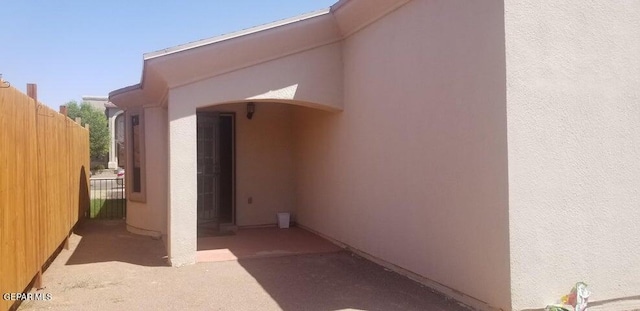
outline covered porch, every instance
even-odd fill
[[[276,227],[278,213],[284,212],[290,214],[292,225],[297,219],[297,176],[302,172],[299,163],[303,160],[298,148],[303,138],[298,135],[303,123],[308,123],[308,114],[323,118],[335,117],[334,113],[319,110],[294,103],[262,100],[257,102],[248,101],[208,106],[196,109],[197,136],[197,166],[197,245],[196,262],[220,261],[294,254],[305,254],[331,252],[341,249],[332,243],[302,228],[294,226],[288,229],[280,229]]]
[[[308,173],[302,164],[310,158],[323,157],[322,153],[309,154],[308,148],[298,148],[307,145],[314,123],[323,126],[340,116],[340,111],[320,104],[288,99],[260,99],[242,100],[191,107],[192,111],[179,118],[172,117],[174,104],[180,110],[184,101],[169,96],[169,137],[168,141],[169,157],[169,197],[167,227],[167,247],[171,263],[178,266],[200,261],[233,259],[240,254],[244,256],[255,256],[273,253],[270,249],[251,250],[244,247],[262,244],[253,242],[241,242],[232,248],[204,249],[225,239],[224,232],[237,231],[237,239],[242,240],[246,237],[260,238],[259,234],[254,235],[248,234],[247,228],[274,227],[277,221],[277,214],[283,212],[290,213],[292,222],[300,221],[297,202],[300,191],[306,191],[297,180]],[[279,245],[275,253],[315,252],[312,247],[306,247],[305,243],[321,245],[321,249],[336,249],[310,239],[298,239],[298,235],[280,233],[266,239]],[[201,242],[208,232],[215,236],[206,243]],[[202,87],[189,92],[192,97]],[[291,249],[287,242],[293,242],[296,246]],[[289,229],[294,232],[306,232],[299,229]],[[323,142],[313,141],[314,146]]]

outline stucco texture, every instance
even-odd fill
[[[540,308],[555,301],[579,281],[587,282],[592,292],[591,301],[600,301],[640,295],[640,228],[636,223],[640,217],[640,56],[640,1],[595,1],[507,0],[505,4],[507,90],[511,272],[513,309]]]
[[[342,76],[341,43],[332,43],[257,64],[171,89],[171,96],[170,105],[178,106],[182,109],[192,109],[227,103],[249,100],[258,101],[262,100],[273,101],[293,101],[301,105],[312,105],[317,108],[335,111],[342,110]]]
[[[195,107],[168,104],[169,134],[169,182],[168,233],[168,252],[169,260],[173,266],[179,266],[195,263],[196,259],[197,225],[197,150],[196,146],[197,128]],[[175,102],[170,91],[169,96],[169,103]]]
[[[298,221],[303,225],[369,254],[435,281],[495,307],[510,308],[507,164],[503,12],[502,1],[412,1],[344,40],[344,111],[337,114],[327,114],[305,109],[295,109],[294,122]]]

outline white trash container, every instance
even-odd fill
[[[278,223],[279,228],[289,228],[290,222],[290,213],[286,212],[279,212],[281,213],[277,213]]]

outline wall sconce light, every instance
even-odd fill
[[[247,104],[247,115],[246,115],[249,120],[251,120],[255,111],[255,103],[250,102],[250,103]]]

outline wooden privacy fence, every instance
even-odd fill
[[[73,227],[87,210],[89,205],[89,182],[88,178],[89,160],[89,131],[65,116],[43,105],[12,87],[0,88],[0,294],[23,292],[34,278],[39,283],[42,269],[48,260],[67,239]],[[0,310],[7,310],[15,302],[0,299]],[[28,85],[28,94],[35,98],[35,85]]]

